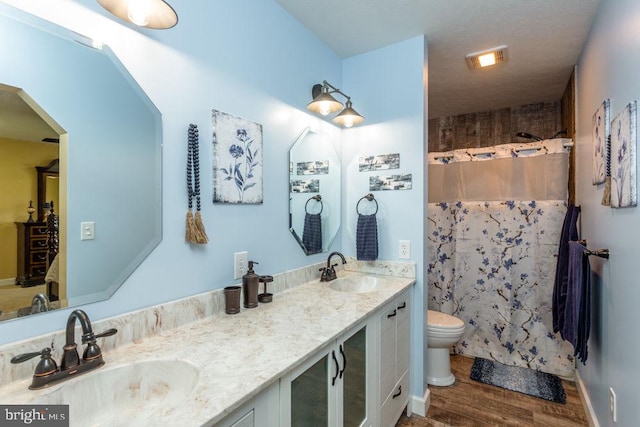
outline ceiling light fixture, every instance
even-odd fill
[[[473,70],[482,68],[502,63],[507,60],[507,45],[503,45],[493,48],[468,54],[465,57],[468,67]]]
[[[97,0],[102,7],[117,17],[125,21],[142,27],[154,29],[166,29],[174,27],[178,21],[177,14],[169,4],[162,0]]]
[[[313,100],[307,105],[307,109],[313,112],[326,116],[332,113],[342,110],[337,116],[333,118],[333,122],[348,128],[364,122],[364,117],[358,113],[352,106],[351,98],[340,90],[324,80],[322,84],[315,84],[312,89]],[[332,96],[335,92],[346,98],[346,107]]]

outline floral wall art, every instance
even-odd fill
[[[637,205],[636,163],[637,107],[637,101],[634,101],[626,106],[623,111],[614,118],[611,124],[611,199],[610,204],[612,208],[632,207]]]
[[[592,135],[593,149],[592,172],[592,184],[597,185],[605,182],[605,177],[607,158],[606,142],[610,132],[610,100],[606,98],[594,114],[592,118]]]
[[[263,203],[263,166],[262,162],[263,140],[262,125],[212,109],[213,176],[213,203],[259,204]]]

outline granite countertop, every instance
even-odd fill
[[[128,419],[128,425],[146,425],[160,421],[166,425],[210,425],[219,421],[282,377],[332,341],[415,283],[415,279],[389,276],[378,276],[384,285],[371,292],[361,293],[338,292],[330,288],[330,283],[309,282],[274,296],[273,303],[261,304],[255,309],[243,309],[236,315],[215,314],[204,319],[165,331],[134,344],[127,345],[103,352],[106,365],[99,370],[115,369],[119,366],[154,360],[179,360],[191,363],[199,370],[198,384],[183,405],[185,411],[173,410],[172,406],[151,409],[139,408],[132,419]],[[60,387],[70,387],[76,378],[42,390],[32,391],[27,389],[31,379],[14,382],[0,389],[0,403],[38,402],[38,397]],[[338,277],[376,276],[376,274],[341,271]],[[90,377],[91,372],[77,378]]]

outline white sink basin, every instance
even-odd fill
[[[34,398],[32,403],[47,404],[69,404],[70,426],[118,426],[151,425],[157,422],[161,424],[164,415],[181,406],[188,405],[192,402],[190,395],[198,382],[199,374],[198,369],[188,362],[177,360],[154,360],[113,367],[106,366],[55,386]]]
[[[384,280],[377,277],[367,276],[348,276],[346,277],[339,277],[331,282],[329,286],[331,289],[342,292],[359,293],[363,293],[376,291],[381,285]]]

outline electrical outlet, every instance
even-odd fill
[[[241,277],[246,274],[248,269],[248,252],[244,251],[245,252],[236,252],[234,255],[234,278],[237,279],[243,278]]]
[[[410,259],[411,257],[410,245],[410,241],[406,240],[400,240],[399,243],[399,258],[402,259]]]
[[[610,412],[613,423],[617,422],[617,408],[616,395],[612,387],[609,388],[610,400]]]

